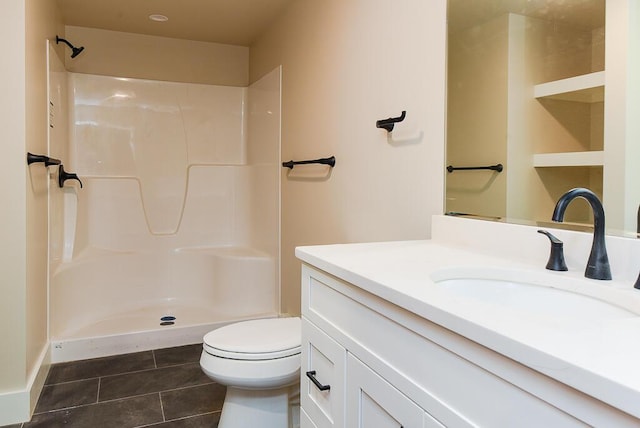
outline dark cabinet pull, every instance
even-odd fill
[[[323,385],[315,378],[316,372],[315,370],[311,371],[306,372],[306,376],[310,379],[319,390],[322,391],[330,390],[330,385]]]

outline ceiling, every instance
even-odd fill
[[[65,25],[76,26],[209,42],[248,46],[281,14],[286,6],[296,0],[57,0]],[[592,28],[602,27],[604,23],[604,0],[449,0],[449,31],[456,31],[487,20],[500,14],[511,12],[545,19],[562,21]],[[170,19],[165,22],[155,22],[148,19],[150,14],[162,14]]]
[[[287,4],[296,0],[57,0],[65,25],[95,28],[116,31],[235,45],[248,46],[277,18]],[[162,14],[170,19],[165,22],[153,22],[148,17],[152,14]]]
[[[453,32],[476,25],[506,13],[514,13],[551,21],[555,21],[590,29],[600,28],[605,26],[605,0],[448,0],[448,19],[449,31]]]

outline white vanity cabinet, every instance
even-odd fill
[[[373,427],[377,428],[396,427],[443,427],[437,421],[425,414],[424,410],[404,395],[354,356],[347,353],[343,347],[320,330],[305,318],[303,322],[303,332],[302,372],[304,377],[301,401],[304,415],[301,427]]]
[[[369,292],[358,286],[339,279],[308,264],[302,264],[302,331],[301,426],[321,428],[450,427],[512,427],[637,426],[638,420],[587,395],[537,372]],[[306,375],[313,371],[317,385]],[[318,386],[329,386],[327,390],[321,391]]]

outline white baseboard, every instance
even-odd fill
[[[0,426],[4,425],[17,424],[30,420],[30,392],[24,388],[24,390],[20,390],[3,393],[0,393]]]
[[[28,379],[26,387],[23,389],[2,393],[0,393],[0,426],[5,425],[17,424],[31,420],[30,419],[44,385],[50,366],[50,348],[49,343],[46,343]]]
[[[50,343],[47,343],[42,351],[37,364],[36,369],[34,369],[30,377],[28,385],[29,385],[30,397],[30,415],[32,415],[38,400],[43,389],[51,366],[51,348]]]
[[[209,324],[182,327],[164,330],[128,333],[108,336],[72,339],[51,339],[51,353],[52,363],[56,363],[81,360],[150,350],[154,349],[200,343],[204,335],[212,330],[228,324],[228,321]]]

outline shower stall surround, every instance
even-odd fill
[[[279,215],[280,69],[275,70],[248,88],[129,79],[68,73],[69,146],[65,148],[71,162],[67,168],[81,176],[84,188],[69,185],[51,196],[60,200],[51,207],[61,207],[63,215],[52,215],[50,304],[52,353],[54,362],[198,342],[206,331],[233,321],[278,315],[279,309]],[[51,144],[67,144],[52,137]]]

